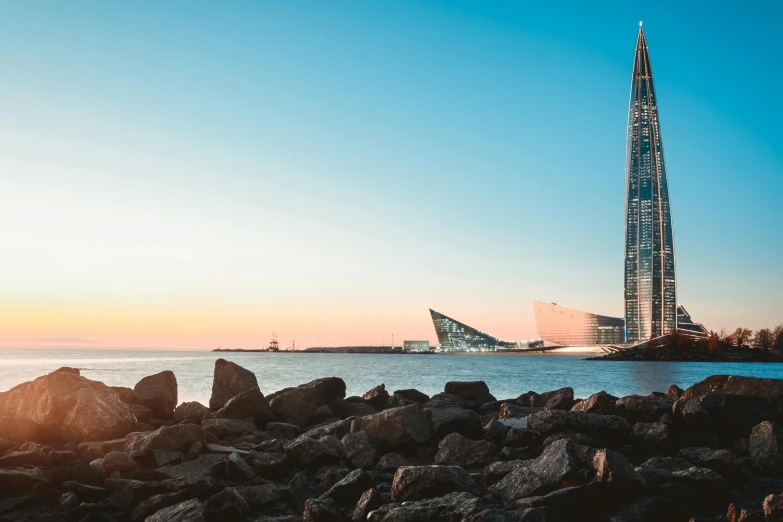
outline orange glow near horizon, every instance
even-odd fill
[[[168,303],[155,306],[84,302],[67,304],[54,302],[41,303],[29,302],[0,303],[0,348],[76,347],[86,349],[130,348],[139,349],[184,349],[205,350],[217,347],[255,349],[266,347],[273,333],[278,335],[281,347],[290,348],[295,343],[298,349],[315,346],[366,345],[392,344],[399,345],[406,339],[437,341],[428,310],[402,306],[381,310],[370,310],[357,304],[344,304],[338,308],[322,305],[241,305],[208,307],[202,304]],[[518,321],[484,310],[474,310],[463,313],[451,312],[454,317],[504,339],[532,338],[535,334],[531,309],[526,321]],[[523,337],[519,335],[527,331],[533,334]]]

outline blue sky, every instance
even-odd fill
[[[211,2],[84,2],[21,2],[6,5],[0,24],[0,62],[3,74],[0,102],[0,169],[5,185],[0,198],[0,252],[6,266],[0,275],[0,334],[11,340],[77,337],[123,346],[207,347],[264,344],[274,329],[285,345],[381,343],[383,324],[400,338],[434,338],[428,306],[506,339],[534,337],[533,298],[611,315],[622,315],[622,281],[625,130],[630,74],[639,19],[644,21],[655,76],[672,203],[680,301],[709,328],[764,327],[783,322],[783,211],[783,134],[777,129],[782,110],[775,93],[781,81],[780,3],[678,2]]]

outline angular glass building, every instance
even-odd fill
[[[675,262],[670,204],[657,101],[649,55],[644,32],[640,24],[633,67],[628,116],[626,162],[625,273],[625,299],[626,343],[633,343],[668,334],[676,329],[677,318]]]
[[[599,315],[560,306],[554,303],[547,303],[539,301],[534,301],[534,309],[538,335],[547,343],[563,346],[577,346],[581,347],[607,345],[619,345],[624,343],[624,320],[620,318]]]
[[[441,349],[447,350],[464,351],[493,351],[499,343],[498,339],[435,311],[430,309],[431,315]]]
[[[474,351],[519,350],[519,351],[543,348],[544,344],[542,340],[520,341],[504,341],[480,331],[431,309],[430,310],[431,315],[441,349],[445,351]]]

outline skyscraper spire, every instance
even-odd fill
[[[676,282],[672,224],[666,170],[652,69],[644,31],[640,21],[632,75],[628,119],[626,156],[625,293],[626,342],[637,342],[669,333],[676,329]]]

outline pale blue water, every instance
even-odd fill
[[[585,397],[602,390],[617,396],[666,390],[672,383],[685,388],[713,374],[728,374],[763,377],[783,378],[783,363],[702,363],[586,361],[576,356],[462,355],[389,355],[355,354],[228,353],[163,351],[0,350],[0,392],[63,366],[78,367],[84,376],[111,385],[131,387],[143,377],[164,370],[174,371],[178,381],[180,401],[208,402],[211,390],[214,361],[221,356],[255,372],[261,389],[265,394],[325,376],[339,376],[346,381],[348,395],[358,395],[383,382],[389,390],[414,387],[430,395],[443,391],[444,384],[451,380],[485,380],[496,398],[513,398],[529,390],[540,392],[566,386],[574,388],[576,396]]]

